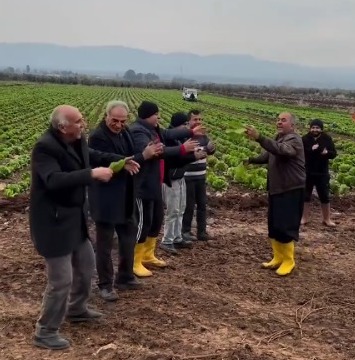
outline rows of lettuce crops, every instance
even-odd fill
[[[182,101],[180,91],[125,88],[93,87],[62,85],[2,84],[0,88],[0,188],[6,197],[13,197],[26,191],[30,185],[29,166],[31,149],[36,140],[48,126],[48,119],[53,107],[64,103],[77,106],[88,120],[90,128],[94,127],[103,116],[105,105],[109,100],[118,99],[126,101],[131,109],[131,121],[135,118],[136,110],[142,100],[156,101],[161,109],[162,125],[166,127],[172,114],[177,111],[188,110],[192,107],[196,107],[204,112],[204,118],[210,136],[217,145],[216,154],[208,158],[208,183],[213,190],[224,191],[231,184],[235,183],[256,190],[266,190],[266,167],[245,167],[242,161],[261,152],[259,146],[254,142],[249,141],[240,130],[243,125],[248,124],[253,125],[267,136],[273,136],[275,131],[275,118],[282,111],[289,110],[294,112],[300,120],[299,132],[306,133],[309,120],[313,118],[321,118],[334,138],[339,155],[331,164],[331,189],[334,194],[345,195],[355,187],[355,145],[353,139],[355,135],[355,126],[347,112],[297,107],[230,98],[204,94],[200,96],[201,101],[193,104]]]

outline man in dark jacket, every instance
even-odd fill
[[[196,204],[197,240],[205,241],[209,239],[206,229],[207,225],[207,219],[206,207],[207,203],[206,184],[206,179],[207,159],[203,158],[193,162],[187,166],[185,174],[187,197],[186,207],[183,218],[182,228],[183,238],[190,241],[194,239],[191,232],[191,228],[195,206]],[[215,153],[215,146],[211,140],[205,135],[194,136],[193,140],[198,141],[200,149],[211,155]],[[191,110],[188,114],[188,120],[190,129],[194,129],[197,126],[201,126],[203,119],[201,112],[198,110]]]
[[[141,284],[137,282],[133,273],[134,249],[136,241],[137,228],[136,213],[136,185],[135,176],[131,176],[126,170],[113,175],[112,181],[105,183],[96,181],[89,187],[89,195],[90,213],[96,225],[96,264],[99,281],[98,282],[101,297],[107,301],[114,301],[118,298],[111,285],[118,289],[138,289]],[[127,104],[121,101],[113,100],[107,104],[105,117],[90,135],[89,140],[89,148],[105,152],[113,153],[128,157],[133,156],[133,160],[140,164],[159,154],[160,146],[156,144],[149,145],[141,152],[135,154],[133,139],[127,125],[129,110]],[[113,267],[111,255],[114,231],[116,231],[119,242],[119,263],[118,270],[113,285]]]
[[[30,228],[32,240],[38,253],[45,258],[48,282],[43,301],[41,315],[37,322],[34,342],[36,346],[51,349],[63,349],[69,347],[69,342],[60,336],[58,331],[66,313],[69,320],[76,322],[99,318],[102,314],[87,308],[91,287],[91,281],[94,270],[94,254],[91,243],[88,239],[86,196],[86,186],[91,184],[95,180],[106,182],[110,180],[113,174],[111,169],[107,167],[98,167],[91,169],[90,164],[94,166],[100,165],[109,166],[111,162],[117,161],[125,157],[113,154],[106,154],[88,149],[86,141],[82,134],[86,124],[79,110],[69,105],[62,105],[54,109],[51,118],[51,126],[34,146],[31,163],[30,216]]]
[[[138,232],[137,236],[138,242],[135,247],[134,273],[138,276],[151,276],[152,272],[143,265],[159,267],[166,267],[166,262],[156,258],[155,253],[158,235],[162,225],[164,214],[162,195],[162,184],[166,175],[164,159],[173,156],[183,155],[189,152],[193,152],[198,143],[189,139],[183,145],[172,147],[168,147],[162,146],[160,156],[144,162],[137,177],[138,198],[137,199],[139,218]],[[138,108],[138,118],[130,127],[131,132],[135,143],[135,152],[141,152],[148,144],[152,142],[164,145],[168,139],[182,139],[193,136],[203,134],[204,130],[200,125],[192,130],[188,129],[161,129],[158,124],[160,119],[158,106],[153,102],[143,101]]]
[[[315,119],[310,122],[310,128],[309,133],[303,136],[303,141],[305,153],[306,179],[306,189],[304,209],[302,224],[306,224],[308,222],[309,212],[309,205],[314,187],[316,188],[321,205],[323,220],[323,224],[332,227],[336,224],[330,220],[330,201],[329,197],[330,191],[329,182],[330,184],[329,164],[329,160],[335,158],[337,154],[332,138],[327,134],[323,132],[324,125],[322,121],[318,119]]]
[[[303,208],[303,202],[305,182],[306,177],[305,168],[304,150],[303,146],[302,139],[295,131],[296,118],[293,114],[285,112],[280,114],[277,120],[277,128],[278,134],[275,140],[263,136],[253,127],[247,127],[246,133],[249,138],[257,141],[265,151],[259,157],[249,159],[248,162],[252,164],[268,164],[268,191],[269,195],[268,214],[268,230],[274,255],[271,261],[263,264],[264,268],[277,269],[276,273],[281,276],[291,273],[295,266],[294,255],[294,242],[299,240],[299,231]]]
[[[166,170],[168,173],[163,185],[163,197],[166,208],[166,213],[164,227],[164,235],[160,247],[164,250],[174,254],[178,253],[176,248],[192,248],[192,241],[182,237],[182,220],[186,205],[186,185],[184,177],[185,171],[188,164],[197,160],[205,158],[207,156],[206,152],[197,148],[194,152],[185,155],[171,158],[165,160]],[[188,118],[186,113],[182,112],[178,112],[172,115],[169,128],[186,128],[188,124]],[[165,146],[179,146],[183,143],[178,140],[167,140]]]

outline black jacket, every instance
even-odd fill
[[[188,153],[184,155],[180,154],[174,157],[170,157],[165,160],[165,170],[164,183],[171,187],[171,180],[177,180],[183,178],[188,164],[192,162],[196,161],[194,153]],[[165,145],[169,147],[180,146],[182,145],[182,142],[178,140],[167,140]]]
[[[162,196],[161,189],[161,160],[173,157],[178,157],[181,153],[181,146],[175,146],[173,147],[166,147],[162,156],[163,159],[155,158],[145,161],[141,166],[140,172],[137,174],[138,197],[147,200],[160,200]],[[136,153],[142,152],[144,149],[150,142],[158,140],[164,144],[169,140],[176,139],[184,139],[193,135],[192,131],[188,129],[161,129],[150,125],[144,120],[138,118],[130,127],[131,132],[134,140],[135,148]],[[169,186],[171,181],[166,177],[167,173],[164,163],[164,180]]]
[[[332,139],[329,135],[325,133],[321,133],[318,138],[315,138],[309,133],[302,137],[303,143],[304,144],[305,158],[306,173],[309,175],[329,175],[329,159],[334,159],[337,155],[337,153]],[[312,146],[319,143],[319,147],[315,150],[312,150]],[[328,152],[325,156],[321,154],[325,147]]]
[[[85,138],[78,140],[71,146],[62,141],[55,130],[50,127],[36,143],[32,151],[31,166],[30,209],[29,213],[31,237],[36,249],[40,255],[48,258],[68,255],[74,251],[80,243],[88,237],[87,220],[86,186],[92,184],[90,163],[93,167],[100,166],[108,166],[112,161],[117,161],[123,157],[113,154],[107,154],[89,149]]]
[[[112,224],[125,224],[126,222],[135,220],[136,188],[136,175],[132,176],[125,170],[114,175],[110,182],[106,183],[95,181],[89,188],[88,192],[89,196],[90,214],[95,222],[104,222]],[[115,134],[111,132],[103,120],[94,131],[89,135],[89,144],[90,148],[101,151],[118,154],[126,157],[134,155],[134,143],[130,132],[127,128],[119,134]],[[134,160],[141,164],[145,161],[141,152],[134,156]]]

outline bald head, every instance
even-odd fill
[[[289,112],[283,112],[278,116],[277,123],[277,127],[278,133],[283,134],[285,134],[293,132],[297,121],[297,117],[293,114]]]
[[[279,118],[286,118],[294,125],[296,125],[297,119],[297,117],[293,114],[289,112],[284,112],[279,115]]]
[[[65,140],[70,142],[80,138],[86,124],[81,113],[78,108],[70,105],[58,105],[52,112],[50,116],[50,121],[54,129],[56,129]]]
[[[81,116],[81,115],[78,109],[70,105],[58,105],[52,112],[50,116],[50,121],[53,127],[58,130],[61,126],[64,126],[68,124],[70,119]]]

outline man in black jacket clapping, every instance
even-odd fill
[[[166,262],[155,257],[155,252],[158,235],[162,225],[164,214],[162,195],[162,184],[166,175],[165,168],[165,159],[192,152],[198,144],[197,141],[188,140],[182,145],[171,147],[163,146],[167,141],[173,139],[183,139],[203,134],[205,129],[201,126],[197,126],[193,129],[160,129],[159,124],[160,117],[158,107],[154,102],[143,101],[138,108],[138,119],[129,127],[134,140],[136,153],[142,151],[149,143],[153,142],[161,145],[161,151],[160,156],[147,161],[141,166],[141,170],[137,176],[138,196],[137,200],[139,216],[138,234],[137,235],[138,242],[135,248],[134,272],[138,277],[152,276],[152,272],[145,267],[145,265],[157,267],[166,267]]]
[[[305,200],[303,216],[301,223],[304,225],[308,222],[309,212],[309,203],[311,199],[312,192],[314,187],[316,188],[321,205],[323,220],[323,224],[332,227],[336,225],[330,218],[330,201],[329,196],[330,190],[329,185],[330,181],[329,166],[329,160],[335,158],[337,154],[332,138],[327,134],[323,132],[324,125],[322,121],[318,119],[315,119],[310,122],[310,128],[308,133],[302,137],[303,141],[305,154],[306,180]]]

